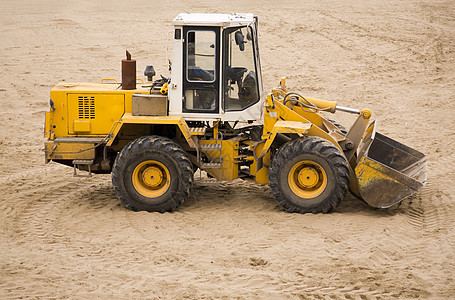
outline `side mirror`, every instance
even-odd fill
[[[248,29],[248,31],[246,36],[247,40],[251,41],[252,40],[252,36],[250,31]]]
[[[237,31],[235,34],[235,41],[236,43],[239,47],[240,51],[244,51],[245,48],[244,43],[247,43],[244,41],[244,37],[241,31]]]

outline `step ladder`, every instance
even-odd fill
[[[220,132],[218,132],[217,137],[214,144],[202,144],[198,143],[197,160],[200,167],[199,176],[200,174],[200,182],[209,183],[213,183],[214,181],[210,180],[211,181],[203,180],[202,179],[201,169],[219,169],[219,178],[221,179],[216,180],[215,183],[220,183],[222,176],[222,164],[223,160],[222,155],[222,148],[223,134]],[[206,152],[209,151],[215,151],[219,152],[219,157],[213,158],[208,162],[203,162],[201,152]]]
[[[198,136],[203,135],[201,136],[205,135],[206,129],[206,127],[189,127],[189,132],[191,136]]]
[[[91,166],[94,162],[94,160],[84,159],[77,159],[72,161],[73,166],[74,170],[73,177],[92,177]],[[86,165],[88,168],[88,175],[82,175],[77,173],[77,169],[79,165]]]

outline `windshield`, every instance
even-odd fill
[[[259,100],[258,83],[255,62],[253,39],[253,32],[251,27],[243,27],[239,28],[229,28],[224,31],[225,52],[224,54],[223,83],[224,103],[225,111],[230,111],[241,110],[255,103]]]

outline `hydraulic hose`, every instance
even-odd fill
[[[314,113],[316,113],[320,111],[331,111],[331,107],[322,108],[313,103],[301,95],[297,93],[293,92],[286,94],[283,101],[283,105],[290,101],[296,101],[305,112]],[[303,99],[306,103],[305,103],[299,99]],[[289,99],[287,98],[292,97]]]

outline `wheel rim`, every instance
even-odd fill
[[[139,194],[146,197],[153,198],[158,197],[164,194],[168,189],[170,185],[170,174],[168,169],[161,163],[157,161],[152,160],[148,160],[143,162],[136,166],[133,172],[132,178],[132,182],[134,187]]]
[[[301,161],[293,166],[291,170],[288,175],[288,180],[289,186],[294,193],[298,196],[302,198],[314,198],[320,195],[325,189],[327,185],[327,177],[326,173],[322,167],[318,164],[314,162],[310,161]]]

